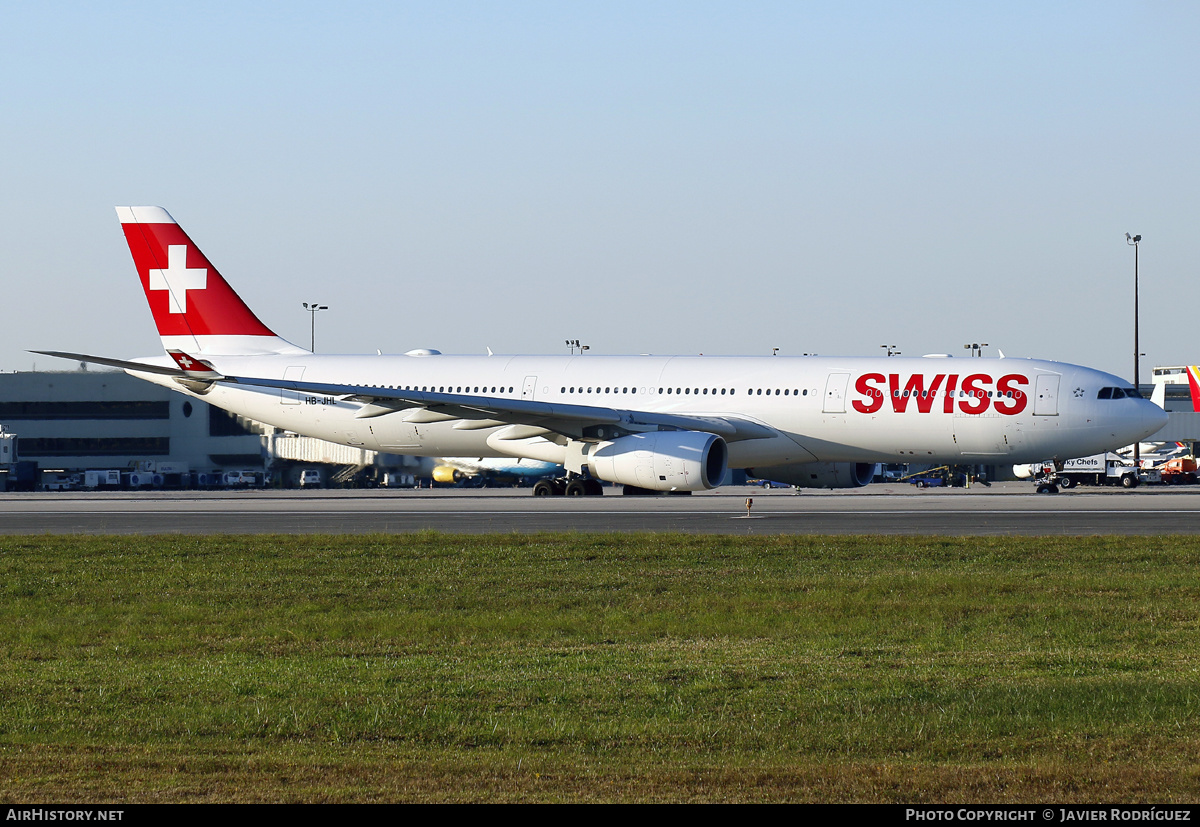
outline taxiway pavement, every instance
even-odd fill
[[[917,490],[905,485],[876,485],[848,492],[733,487],[686,496],[625,497],[612,487],[600,498],[533,498],[528,489],[434,490],[185,492],[44,492],[0,495],[0,534],[39,534],[397,533],[429,530],[458,534],[528,532],[679,532],[737,534],[888,534],[972,536],[999,535],[1195,534],[1200,531],[1200,488],[1143,487],[1136,490],[1083,488],[1052,495],[1037,495],[1029,483],[998,483],[986,488]],[[754,500],[747,515],[746,499]]]

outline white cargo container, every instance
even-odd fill
[[[121,470],[87,470],[84,475],[84,487],[89,489],[102,488],[121,488]]]

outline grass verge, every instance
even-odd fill
[[[826,801],[939,802],[1195,801],[1200,750],[1200,541],[1192,537],[1106,538],[715,537],[674,535],[538,535],[469,537],[419,534],[394,536],[0,537],[0,800],[22,802],[249,801]]]

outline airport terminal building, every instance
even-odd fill
[[[69,472],[116,469],[181,474],[208,474],[236,468],[263,471],[262,427],[204,403],[119,372],[80,370],[67,372],[24,372],[0,374],[0,427],[17,436],[17,454],[21,460],[36,462],[40,469]]]
[[[73,371],[0,373],[0,430],[16,436],[16,456],[26,464],[35,464],[44,479],[47,474],[79,474],[90,471],[121,472],[123,487],[225,487],[233,480],[251,485],[294,484],[302,466],[322,468],[323,483],[338,482],[338,475],[348,479],[368,469],[411,469],[420,465],[420,460],[383,455],[286,433],[118,371],[78,370]]]

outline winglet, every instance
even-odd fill
[[[1166,387],[1165,383],[1156,383],[1152,392],[1151,399],[1152,402],[1165,410],[1165,393]]]
[[[185,373],[186,378],[201,381],[211,381],[223,378],[222,374],[217,371],[210,362],[191,356],[180,350],[170,348],[167,353]]]

